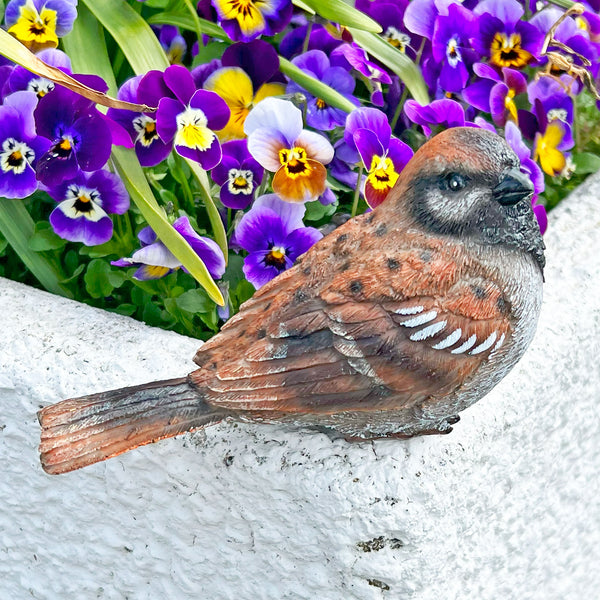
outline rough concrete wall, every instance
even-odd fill
[[[219,425],[204,432],[155,444],[66,476],[50,477],[40,470],[36,449],[39,433],[35,413],[40,406],[68,397],[187,373],[197,342],[6,281],[0,280],[2,347],[0,365],[0,597],[10,599],[159,599],[405,599],[574,599],[596,597],[600,588],[599,411],[600,389],[600,176],[594,177],[552,215],[547,241],[549,247],[545,301],[537,337],[523,361],[495,391],[466,412],[450,436],[353,444],[306,431],[292,431],[271,426]]]

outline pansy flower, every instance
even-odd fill
[[[345,43],[336,48],[331,54],[331,64],[334,66],[340,66],[347,70],[354,69],[362,76],[365,83],[371,92],[370,101],[377,106],[383,106],[383,96],[381,84],[390,84],[392,81],[390,75],[380,67],[369,59],[366,51],[355,43]]]
[[[37,102],[34,92],[20,91],[7,96],[0,108],[0,196],[10,198],[25,198],[34,192],[38,187],[35,170],[37,160],[46,152],[50,145],[50,140],[37,135],[33,116],[33,112]]]
[[[261,183],[264,171],[255,159],[249,153],[246,140],[233,140],[222,145],[223,155],[221,162],[212,170],[211,175],[214,182],[221,186],[220,193],[220,199],[224,206],[234,209],[245,209],[253,199],[255,190]]]
[[[549,121],[545,112],[540,106],[540,100],[536,101],[537,114],[539,122],[539,130],[534,139],[534,160],[539,161],[541,167],[544,172],[551,176],[556,176],[565,173],[568,163],[569,151],[574,145],[570,127],[567,123],[557,118]]]
[[[305,227],[302,221],[305,211],[305,206],[301,204],[291,204],[283,201],[274,194],[259,197],[251,209],[242,218],[235,231],[235,244],[249,252],[244,261],[243,271],[247,279],[257,289],[291,266],[297,258],[324,236],[316,228]]]
[[[187,44],[184,38],[181,34],[178,27],[171,25],[161,25],[163,26],[153,28],[165,53],[170,64],[180,64],[182,63],[187,50]]]
[[[221,26],[232,40],[239,41],[250,41],[261,35],[272,35],[281,31],[287,26],[291,19],[293,10],[291,0],[212,0],[212,5],[216,10]]]
[[[205,90],[196,90],[192,76],[186,68],[173,64],[164,71],[164,83],[174,94],[175,98],[163,97],[160,101],[156,115],[157,132],[165,144],[173,141],[175,149],[181,156],[196,161],[206,170],[210,170],[220,162],[222,154],[221,147],[215,131],[223,129],[229,120],[230,112],[226,104],[216,93]]]
[[[292,63],[303,71],[336,90],[351,102],[358,105],[359,101],[352,95],[355,85],[355,80],[343,67],[330,66],[330,60],[322,50],[311,50],[293,59]],[[328,131],[345,124],[347,113],[340,109],[329,105],[323,100],[314,96],[306,90],[294,82],[290,82],[287,87],[287,93],[302,93],[306,99],[306,124],[317,130]]]
[[[6,92],[10,93],[21,90],[33,91],[40,99],[55,88],[54,82],[35,74],[21,66],[16,65],[12,71],[6,82]],[[69,57],[63,52],[57,49],[50,48],[38,52],[37,56],[47,64],[51,66],[59,68],[66,73],[71,75],[71,63]]]
[[[517,0],[484,0],[473,9],[478,18],[476,31],[472,41],[474,47],[481,57],[489,57],[489,63],[498,68],[506,67],[520,69],[537,60],[543,43],[544,35],[532,24],[521,20],[525,10]]]
[[[467,102],[478,109],[491,114],[493,121],[499,126],[503,126],[508,119],[518,123],[518,110],[514,99],[527,91],[527,80],[522,73],[513,69],[503,68],[501,76],[490,64],[476,63],[473,68],[474,72],[481,78],[463,90],[462,95]]]
[[[255,40],[252,42],[235,44],[226,49],[221,60],[222,67],[214,71],[205,81],[203,87],[216,93],[225,101],[231,112],[229,120],[225,127],[217,132],[221,140],[240,139],[244,137],[244,123],[253,106],[267,97],[284,94],[285,88],[280,82],[269,82],[279,69],[279,60],[276,52],[271,45],[261,40]]]
[[[414,58],[421,42],[411,33],[407,29],[404,23],[404,16],[406,9],[409,4],[409,0],[396,0],[394,3],[389,0],[356,0],[355,8],[363,12],[371,17],[381,26],[383,31],[380,36],[401,52]]]
[[[145,227],[137,234],[142,247],[134,252],[131,257],[126,257],[110,263],[115,266],[125,267],[134,266],[138,267],[132,277],[139,280],[147,280],[158,279],[165,276],[171,272],[180,268],[187,272],[180,262],[157,237],[154,231],[149,227]],[[215,279],[221,278],[225,271],[226,264],[223,254],[218,244],[211,239],[201,236],[194,231],[187,216],[182,216],[173,222],[173,227],[188,243],[194,251],[204,263],[211,276]]]
[[[322,24],[311,22],[292,29],[285,34],[279,45],[279,51],[281,55],[289,59],[298,54],[304,51],[305,41],[308,35],[308,43],[306,50],[320,49],[328,55],[338,46],[342,43],[342,40],[333,36],[329,30]]]
[[[334,152],[332,146],[326,138],[316,133],[303,129],[302,112],[290,102],[276,98],[267,98],[258,104],[246,119],[245,131],[248,136],[248,148],[252,156],[267,170],[275,173],[272,183],[273,191],[287,202],[304,202],[314,200],[325,192],[327,172],[324,166],[332,160]]]
[[[383,202],[395,184],[401,171],[413,155],[412,149],[405,143],[391,136],[391,128],[386,115],[377,109],[371,108],[359,108],[348,115],[344,139],[350,146],[354,145],[359,153],[367,173],[364,190],[365,197],[370,207],[374,208]]]
[[[76,94],[61,86],[57,86],[52,93],[41,98],[34,113],[38,132],[52,141],[51,147],[39,160],[36,168],[38,179],[46,185],[53,186],[65,180],[74,178],[79,170],[92,171],[102,168],[109,158],[113,141],[113,133],[110,120],[98,112],[93,102]]]
[[[106,115],[121,125],[129,134],[134,144],[136,154],[141,165],[145,167],[155,166],[167,158],[172,149],[172,143],[166,143],[158,136],[155,112],[137,112],[121,109],[110,108]],[[121,100],[136,103],[142,103],[148,106],[156,106],[161,98],[154,94],[144,94],[144,88],[141,84],[142,76],[136,76],[126,81],[119,90],[117,97]]]
[[[421,125],[425,134],[428,138],[432,133],[432,125],[437,129],[441,126],[445,129],[448,128],[469,125],[465,120],[465,113],[461,104],[454,100],[445,98],[434,101],[427,105],[422,106],[413,100],[407,100],[404,106],[404,112],[413,123]]]
[[[48,188],[48,192],[59,204],[50,215],[49,220],[55,232],[64,239],[75,242],[80,242],[88,246],[98,245],[109,241],[113,232],[113,224],[109,214],[123,214],[129,209],[129,197],[123,183],[117,175],[105,170],[99,170],[91,173],[80,172],[72,179]]]
[[[9,32],[34,52],[45,48],[55,48],[58,44],[58,38],[63,36],[70,32],[77,14],[76,8],[77,0],[12,0],[6,5],[5,20]]]

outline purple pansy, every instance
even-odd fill
[[[123,183],[117,175],[105,170],[99,170],[91,173],[80,172],[72,179],[48,188],[48,192],[59,204],[50,215],[49,220],[54,230],[60,237],[73,242],[80,242],[88,246],[98,245],[109,241],[113,232],[113,224],[109,214],[123,214],[129,209],[129,198]]]
[[[450,99],[441,99],[434,101],[427,105],[422,106],[413,100],[407,100],[404,106],[404,111],[408,118],[414,123],[421,125],[426,136],[430,136],[432,132],[432,126],[442,126],[446,128],[462,126],[471,124],[465,121],[465,113],[461,104],[454,100]]]
[[[143,280],[158,279],[179,268],[187,272],[180,262],[157,237],[154,231],[149,227],[145,227],[137,234],[142,247],[133,253],[130,258],[124,258],[111,262],[112,265],[123,267],[134,266],[138,267],[133,275],[134,279]],[[222,277],[226,266],[224,256],[218,244],[209,238],[201,236],[194,231],[187,216],[182,216],[173,222],[173,227],[188,243],[194,251],[204,263],[213,279],[218,279]]]
[[[217,13],[221,26],[230,38],[235,41],[250,41],[261,35],[273,35],[283,30],[290,22],[293,10],[291,0],[245,0],[241,2],[233,2],[229,0],[212,0],[211,2]]]
[[[172,65],[165,70],[163,78],[164,84],[175,96],[175,98],[163,97],[160,101],[156,115],[156,122],[158,134],[165,143],[173,141],[175,149],[181,156],[196,161],[206,170],[210,170],[220,162],[222,154],[220,143],[214,131],[225,127],[231,114],[226,104],[216,93],[205,90],[196,90],[193,78],[188,70],[178,65]]]
[[[382,26],[383,31],[380,35],[393,46],[403,53],[415,58],[418,49],[421,43],[421,38],[409,32],[404,22],[404,14],[409,4],[409,0],[396,0],[394,3],[389,0],[356,0],[355,7],[359,10],[367,14]]]
[[[166,54],[170,64],[182,64],[187,48],[187,44],[180,32],[178,27],[171,25],[161,25],[163,26],[153,28],[165,53]]]
[[[91,101],[80,96],[61,86],[57,86],[52,93],[41,98],[34,113],[38,132],[52,141],[51,147],[39,160],[36,168],[38,179],[47,186],[54,186],[65,180],[74,178],[79,170],[90,171],[101,169],[109,158],[113,141],[110,120],[99,113]]]
[[[496,70],[488,64],[476,63],[473,68],[475,73],[481,78],[463,90],[462,96],[470,104],[478,109],[491,114],[493,121],[499,126],[503,126],[509,118],[518,123],[518,112],[514,97],[527,92],[527,79],[521,72],[508,68],[503,68],[501,77]]]
[[[477,24],[472,41],[474,47],[480,57],[489,57],[489,63],[498,68],[506,67],[520,69],[537,60],[543,43],[544,35],[533,24],[520,20],[524,13],[524,8],[515,0],[484,0],[473,9],[478,18]]]
[[[392,81],[390,75],[375,63],[369,60],[366,51],[355,43],[346,43],[337,47],[331,54],[331,66],[339,66],[347,70],[354,69],[362,75],[367,85],[371,91],[371,102],[377,106],[383,106],[383,95],[381,89],[381,84],[390,84]]]
[[[305,227],[302,221],[305,211],[304,204],[292,204],[282,201],[275,193],[259,197],[251,209],[242,218],[235,231],[235,244],[249,252],[245,258],[243,270],[247,280],[257,289],[291,266],[297,258],[324,236],[316,229],[311,227]]]
[[[262,181],[264,170],[254,158],[249,153],[246,140],[233,140],[222,145],[223,154],[222,161],[213,170],[211,174],[214,182],[221,186],[220,195],[221,202],[228,208],[237,209],[244,209],[252,202],[255,190]]]
[[[21,66],[17,65],[12,71],[6,82],[5,94],[21,90],[33,91],[40,99],[55,88],[55,84],[51,81],[35,74]],[[47,64],[51,66],[59,68],[66,73],[71,75],[71,63],[69,57],[63,52],[57,49],[50,48],[39,52],[37,56]]]
[[[302,52],[304,43],[307,35],[309,36],[307,50],[319,49],[330,55],[333,50],[342,43],[342,40],[332,36],[330,32],[321,24],[311,22],[310,26],[306,24],[300,26],[292,29],[285,34],[279,45],[279,50],[281,55],[288,59]]]
[[[155,112],[139,112],[110,108],[107,114],[112,120],[120,124],[129,134],[134,144],[136,154],[142,166],[147,167],[155,166],[167,158],[172,148],[172,144],[163,142],[157,132]],[[126,81],[119,90],[117,97],[121,100],[136,103],[142,103],[148,106],[157,105],[160,98],[153,94],[149,97],[142,98],[138,91],[141,86],[142,76],[137,76]],[[153,102],[157,104],[148,104]]]
[[[374,208],[383,202],[395,184],[401,171],[413,155],[413,151],[407,144],[391,136],[391,128],[386,115],[382,112],[374,108],[366,108],[362,107],[351,112],[347,118],[344,139],[350,147],[356,147],[366,170],[366,178],[364,190],[365,197],[370,207]]]
[[[33,92],[25,91],[18,91],[4,98],[4,104],[0,106],[0,196],[11,198],[24,198],[33,193],[38,187],[35,170],[36,162],[47,150],[50,146],[50,140],[37,135],[33,116],[33,112],[37,103],[37,97]]]
[[[292,63],[303,71],[336,90],[357,106],[360,102],[352,95],[355,85],[355,80],[344,68],[332,66],[326,54],[320,50],[311,50],[293,59]],[[306,124],[317,130],[329,131],[336,127],[344,125],[347,113],[341,109],[328,105],[321,99],[314,96],[294,82],[290,82],[287,87],[287,93],[293,93],[300,92],[306,97]]]

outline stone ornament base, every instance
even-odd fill
[[[70,474],[51,478],[42,471],[37,458],[39,431],[35,413],[41,406],[69,397],[188,373],[197,341],[0,279],[2,350],[0,357],[0,597],[18,599],[287,599],[366,600],[377,599],[578,600],[597,596],[600,585],[600,424],[600,177],[593,176],[550,216],[544,305],[536,339],[521,363],[490,395],[462,414],[462,419],[450,436],[351,444],[317,433],[266,426],[220,424],[203,432],[161,442]]]

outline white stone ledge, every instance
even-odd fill
[[[41,471],[37,454],[39,430],[35,415],[38,407],[68,397],[187,373],[198,342],[0,279],[1,350],[0,373],[0,597],[10,599],[274,599],[504,599],[578,600],[597,596],[600,583],[600,499],[598,477],[600,462],[600,177],[596,175],[551,215],[545,300],[538,335],[523,361],[489,396],[462,414],[462,419],[450,436],[351,444],[307,431],[292,431],[272,426],[218,425],[205,432],[155,444],[71,474],[52,478]]]

